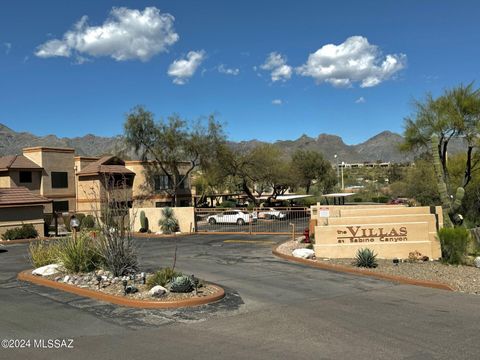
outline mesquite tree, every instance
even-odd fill
[[[209,116],[207,127],[200,122],[190,123],[176,115],[170,116],[166,121],[160,120],[155,122],[153,113],[137,105],[126,117],[126,121],[124,125],[126,143],[134,148],[135,152],[144,160],[155,160],[155,172],[159,175],[168,176],[168,185],[163,188],[173,199],[173,203],[177,206],[179,205],[179,193],[192,171],[208,164],[216,159],[218,150],[225,141],[225,137],[223,133],[221,124],[216,121],[213,116]]]

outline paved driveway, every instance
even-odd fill
[[[28,267],[25,245],[8,246],[8,253],[0,253],[0,338],[33,339],[72,338],[74,349],[54,350],[42,349],[0,350],[0,359],[67,359],[71,358],[112,359],[355,359],[477,359],[480,353],[480,297],[391,283],[314,269],[280,260],[271,255],[271,245],[286,238],[266,236],[239,236],[200,235],[173,239],[142,239],[137,241],[142,263],[148,268],[171,265],[174,247],[178,244],[177,268],[220,284],[229,291],[226,299],[215,304],[180,310],[132,310],[98,302],[44,288],[17,282],[15,276],[17,272]]]

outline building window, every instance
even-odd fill
[[[167,175],[158,175],[154,176],[154,187],[155,191],[171,189],[173,188],[172,184]]]
[[[54,213],[59,212],[68,212],[69,210],[69,202],[67,201],[54,201],[53,204],[53,211]]]
[[[52,188],[68,188],[68,173],[66,172],[52,172],[51,175],[51,180]]]
[[[32,183],[32,172],[30,171],[20,171],[19,174],[19,182],[22,183]]]
[[[159,208],[164,207],[170,207],[172,206],[172,202],[170,201],[165,201],[163,202],[155,202],[155,207]]]

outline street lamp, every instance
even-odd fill
[[[338,159],[338,155],[336,154],[334,154],[334,156],[336,164],[337,180],[337,186],[341,185],[340,184],[340,177],[339,170]]]
[[[342,165],[341,168],[341,189],[344,190],[344,169],[345,163],[343,160],[341,164]]]

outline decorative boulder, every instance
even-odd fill
[[[155,297],[159,297],[167,293],[167,289],[159,285],[157,285],[153,287],[149,290],[149,295]]]
[[[314,250],[303,248],[301,249],[297,249],[293,250],[292,255],[295,257],[307,259],[310,259],[314,257],[315,255],[315,254]]]
[[[475,267],[480,268],[480,256],[477,256],[474,260]]]
[[[50,264],[34,269],[32,272],[33,275],[44,276],[48,276],[53,275],[62,271],[60,270],[61,266],[58,264]]]

